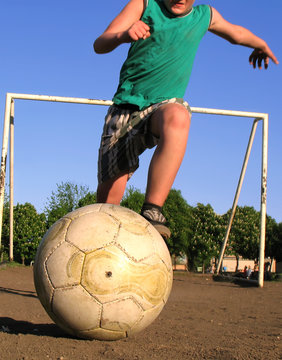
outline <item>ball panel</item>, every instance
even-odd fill
[[[101,318],[101,322],[100,326],[104,329],[116,331],[128,331],[139,321],[142,316],[143,309],[136,303],[133,298],[123,298],[123,299],[109,303],[103,304],[103,308]]]
[[[60,219],[50,228],[44,236],[38,248],[35,259],[34,264],[33,270],[34,276],[34,282],[37,293],[40,300],[43,306],[47,312],[50,311],[51,305],[50,306],[53,292],[53,288],[47,271],[45,262],[48,257],[52,254],[59,244],[64,242],[66,233],[71,220],[67,219]]]
[[[151,224],[145,220],[142,216],[131,210],[124,207],[119,206],[110,204],[103,204],[100,210],[100,212],[104,212],[110,215],[120,222],[123,229],[126,229],[129,233],[141,236],[144,236],[144,234],[146,227]]]
[[[53,288],[48,276],[45,266],[44,262],[35,261],[33,268],[34,283],[37,294],[40,301],[47,312],[51,311],[51,303],[53,292]]]
[[[49,257],[46,261],[46,266],[48,274],[54,288],[63,287],[67,287],[80,284],[81,274],[84,258],[85,255],[75,247],[67,242],[63,242]],[[59,267],[60,271],[57,271]]]
[[[163,304],[161,304],[148,310],[144,312],[143,311],[142,317],[135,325],[133,328],[128,331],[128,336],[135,334],[143,330],[147,327],[158,317],[161,312],[163,308]]]
[[[91,212],[76,218],[70,225],[67,232],[66,237],[66,241],[76,246],[81,250],[85,252],[89,252],[97,249],[106,246],[114,241],[119,231],[119,222],[112,217],[106,214],[98,212]]]
[[[172,270],[172,266],[171,257],[168,249],[165,242],[162,238],[161,236],[154,236],[153,239],[153,243],[155,250],[154,252],[162,259],[166,266],[169,272],[170,271]]]
[[[100,295],[105,295],[107,300],[120,293],[120,288],[124,275],[123,270],[124,264],[127,260],[126,255],[114,246],[110,246],[91,252],[86,255],[82,272],[81,283],[89,293],[100,300]]]
[[[142,263],[153,266],[157,266],[160,272],[161,271],[162,271],[163,277],[163,281],[162,283],[164,287],[163,298],[164,303],[166,303],[170,294],[172,286],[173,280],[173,274],[172,267],[171,267],[167,269],[167,265],[163,260],[158,254],[154,254],[154,255],[147,258],[142,261]]]
[[[161,259],[153,264],[147,264],[135,262],[116,246],[111,246],[95,251],[86,255],[85,262],[83,268],[81,283],[88,292],[103,303],[133,294],[145,308],[157,305],[162,302],[167,292],[168,273],[166,267]]]
[[[102,309],[102,305],[97,302],[87,291],[80,286],[75,286],[70,288],[56,289],[54,292],[52,303],[52,311],[54,315],[66,325],[66,326],[74,331],[86,330],[94,328],[99,327],[101,313]]]
[[[143,228],[143,236],[130,232],[124,227],[122,223],[117,241],[116,241],[120,246],[121,249],[126,253],[128,257],[137,262],[153,254],[155,251],[153,240],[146,228]]]
[[[165,295],[163,299],[164,303],[166,303],[170,295],[172,289],[173,281],[173,272],[172,267],[171,269],[168,273],[168,278],[167,282],[166,291]]]
[[[68,227],[72,220],[63,218],[54,223],[51,227],[46,233],[40,243],[35,259],[35,266],[37,262],[38,263],[45,263],[46,258],[58,247],[58,245],[65,241],[65,237],[67,232]]]
[[[99,211],[103,204],[92,204],[90,205],[89,205],[76,209],[73,211],[65,215],[63,218],[68,218],[72,220],[74,220],[78,217],[83,216],[88,213],[100,212]]]

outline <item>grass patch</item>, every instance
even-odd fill
[[[25,266],[17,262],[13,261],[4,261],[0,263],[0,270],[3,270],[7,268],[22,267],[23,267]]]

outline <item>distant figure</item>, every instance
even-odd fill
[[[211,266],[207,268],[206,273],[213,273],[213,271],[212,266]]]
[[[265,271],[268,272],[270,271],[271,266],[270,262],[266,262],[268,263],[265,263]]]
[[[264,268],[265,278],[266,280],[270,280],[271,278],[271,264],[272,263],[268,262],[264,264]]]
[[[243,274],[244,272],[244,277],[247,277],[247,272],[248,268],[246,265],[244,268]]]
[[[251,266],[250,265],[246,271],[246,275],[247,279],[250,279],[252,272]]]

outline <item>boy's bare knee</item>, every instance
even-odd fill
[[[190,116],[188,110],[184,107],[182,105],[176,104],[168,104],[172,106],[170,106],[165,109],[164,119],[169,125],[174,127],[175,128],[181,128],[183,129],[189,127],[190,120]]]
[[[189,130],[190,124],[190,115],[187,109],[183,106],[179,104],[172,103],[164,105],[157,110],[153,115],[151,119],[151,130],[155,135],[160,136],[162,132],[168,130],[172,129],[176,130],[185,131]]]

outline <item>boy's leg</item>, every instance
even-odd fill
[[[179,104],[172,104],[170,103],[162,106],[154,112],[150,121],[150,131],[160,139],[151,161],[148,173],[147,187],[145,197],[145,202],[142,208],[141,213],[147,220],[151,222],[165,239],[169,238],[171,234],[169,229],[165,225],[166,220],[162,213],[162,207],[168,195],[180,166],[186,149],[190,124],[190,115],[187,109]]]
[[[112,204],[119,205],[124,193],[128,179],[129,175],[128,172],[126,172],[112,179],[110,179],[98,185],[97,192],[97,202],[100,203],[108,203]]]
[[[150,120],[150,131],[159,139],[157,147],[152,158],[148,173],[147,190],[146,189],[145,202],[141,214],[155,226],[164,238],[170,237],[170,232],[168,228],[164,226],[165,219],[161,212],[161,208],[165,201],[173,183],[183,158],[185,151],[187,142],[190,123],[190,116],[188,111],[184,106],[174,103],[168,103],[158,108],[153,114]],[[104,182],[99,185],[97,191],[97,201],[100,203],[110,203],[119,205],[125,190],[126,185],[129,177],[129,170],[114,178]]]
[[[167,104],[162,106],[154,112],[150,121],[150,126],[151,132],[159,138],[159,142],[152,158],[151,161],[148,174],[147,186],[145,198],[145,202],[157,205],[162,207],[167,197],[172,186],[182,161],[185,153],[190,125],[190,114],[186,108],[179,104]]]

